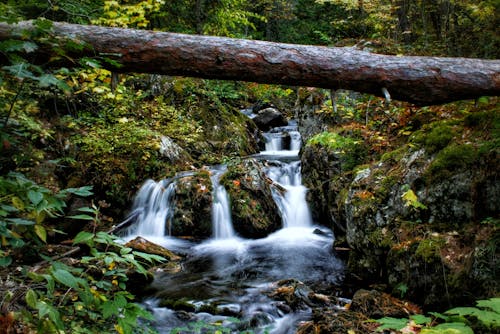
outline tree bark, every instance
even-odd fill
[[[109,68],[114,71],[148,73],[199,77],[211,79],[238,80],[263,83],[318,87],[330,89],[346,89],[383,96],[384,87],[394,99],[406,101],[421,105],[437,104],[489,95],[500,95],[500,61],[464,58],[419,57],[379,55],[352,48],[342,48],[288,44],[218,37],[191,35],[62,23],[55,22],[52,29],[55,36],[84,42],[88,46],[80,51],[68,51],[69,58],[90,57],[106,57],[121,64],[120,68]],[[19,30],[34,29],[30,20],[13,25],[0,23],[0,40],[17,38]],[[49,59],[51,50],[40,48],[36,52]],[[68,60],[65,66],[73,65]]]

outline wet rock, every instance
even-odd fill
[[[233,225],[236,233],[243,237],[250,238],[259,238],[264,237],[277,230],[281,227],[281,219],[278,208],[272,197],[270,185],[273,182],[265,175],[262,163],[254,159],[247,159],[236,165],[228,166],[228,170],[222,178],[220,183],[225,186],[231,200],[231,206]]]
[[[212,199],[212,185],[208,171],[199,171],[192,174],[181,177],[177,180],[176,192],[174,197],[175,205],[175,209],[174,216],[171,223],[171,234],[174,236],[186,236],[201,239],[205,239],[211,237],[212,233],[211,211]]]
[[[329,296],[316,293],[305,284],[303,282],[293,279],[289,279],[275,282],[276,288],[267,295],[276,300],[282,300],[290,308],[294,311],[311,307],[316,307],[333,304]]]
[[[125,244],[125,246],[144,253],[158,255],[163,257],[171,261],[176,261],[182,258],[171,251],[159,245],[149,241],[141,237],[136,237],[135,239],[131,240]]]
[[[278,110],[274,108],[265,108],[267,109],[260,110],[256,116],[253,119],[254,122],[260,130],[264,131],[268,131],[270,129],[274,127],[284,126],[288,124],[288,123],[282,113]]]
[[[169,161],[174,163],[180,161],[187,161],[191,160],[188,153],[184,149],[178,145],[170,138],[166,136],[162,136],[160,142],[160,147],[159,151],[161,155],[169,160]]]

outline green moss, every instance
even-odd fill
[[[414,254],[420,257],[427,261],[433,258],[440,257],[440,252],[442,248],[446,243],[444,239],[438,236],[432,236],[434,237],[427,238],[420,241],[416,250]]]
[[[192,312],[196,311],[196,307],[194,305],[183,299],[179,300],[168,299],[164,299],[160,302],[159,306],[169,308],[173,310],[180,310],[190,312]]]
[[[368,234],[367,238],[369,242],[377,247],[389,248],[393,246],[395,242],[395,239],[393,233],[386,228],[376,228],[374,231]]]
[[[307,145],[318,145],[336,153],[341,157],[341,166],[343,171],[349,171],[364,161],[368,152],[363,140],[354,136],[344,136],[334,132],[325,131],[312,137],[308,140]]]
[[[396,163],[400,161],[408,150],[408,148],[405,144],[404,146],[400,147],[399,148],[389,152],[384,153],[381,157],[381,162],[388,163]]]
[[[410,142],[418,145],[425,148],[429,153],[433,153],[437,152],[447,146],[455,136],[457,132],[454,126],[452,126],[451,122],[435,122],[425,126],[422,130],[415,132],[410,139]]]
[[[440,151],[430,165],[426,172],[426,177],[433,179],[443,176],[447,176],[450,175],[458,170],[470,167],[476,162],[479,157],[477,150],[472,145],[468,144],[459,145],[458,143],[447,147]]]

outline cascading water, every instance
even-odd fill
[[[284,228],[291,227],[308,227],[312,226],[312,220],[310,211],[306,201],[306,197],[307,189],[301,184],[300,161],[284,162],[278,161],[274,161],[270,167],[268,167],[266,173],[272,180],[280,185],[285,190],[284,194],[274,186],[273,189],[273,197],[277,204],[281,212]]]
[[[175,181],[168,179],[157,182],[150,180],[146,181],[139,191],[135,198],[131,212],[128,219],[132,219],[136,222],[128,229],[127,234],[132,235],[139,235],[145,237],[161,237],[171,235],[170,226],[170,221],[173,215],[173,207],[172,198],[175,193]]]
[[[220,168],[218,169],[214,168],[211,175],[211,179],[214,190],[213,191],[212,216],[213,236],[216,239],[230,239],[235,237],[235,233],[232,224],[231,214],[229,202],[229,197],[224,186],[220,184],[219,180],[221,176],[226,170],[226,168]]]
[[[172,200],[175,189],[175,181],[154,182],[149,180],[138,193],[131,216],[136,221],[128,233],[142,236],[187,256],[180,273],[157,274],[151,288],[158,291],[144,302],[154,314],[156,329],[162,334],[169,334],[173,329],[188,328],[176,332],[184,334],[197,332],[189,323],[206,324],[220,323],[233,334],[248,330],[252,333],[287,334],[295,333],[297,323],[310,317],[311,311],[308,307],[293,310],[269,297],[276,281],[292,278],[310,284],[338,284],[343,277],[343,264],[332,253],[333,236],[331,231],[313,225],[310,212],[305,199],[307,190],[301,183],[300,163],[298,156],[301,141],[296,125],[275,129],[263,135],[268,139],[266,149],[257,157],[267,161],[266,175],[275,183],[272,187],[273,197],[279,208],[282,218],[283,228],[265,238],[253,240],[236,237],[231,220],[230,201],[224,188],[219,182],[221,175],[225,172],[225,168],[211,168],[211,179],[213,186],[212,216],[213,234],[211,239],[201,243],[191,242],[164,236],[168,234],[167,223],[173,215]],[[164,306],[172,300],[182,300],[191,306],[189,313]],[[232,321],[236,317],[238,322]]]

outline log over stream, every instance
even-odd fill
[[[335,90],[347,89],[414,103],[418,105],[429,105],[474,98],[487,95],[493,96],[500,95],[500,60],[382,55],[368,52],[349,47],[331,47],[300,45],[251,40],[107,27],[54,22],[52,29],[55,37],[72,39],[86,45],[82,50],[68,50],[69,57],[58,57],[57,66],[75,66],[74,59],[85,57],[109,58],[120,64],[117,68],[103,61],[103,65],[116,72],[152,73],[170,75],[188,76],[213,79],[236,80],[285,85],[319,87]],[[21,31],[35,29],[32,21],[24,21],[16,24],[0,23],[0,41],[22,38]],[[53,50],[40,48],[35,51],[39,60],[49,61],[55,55]]]

